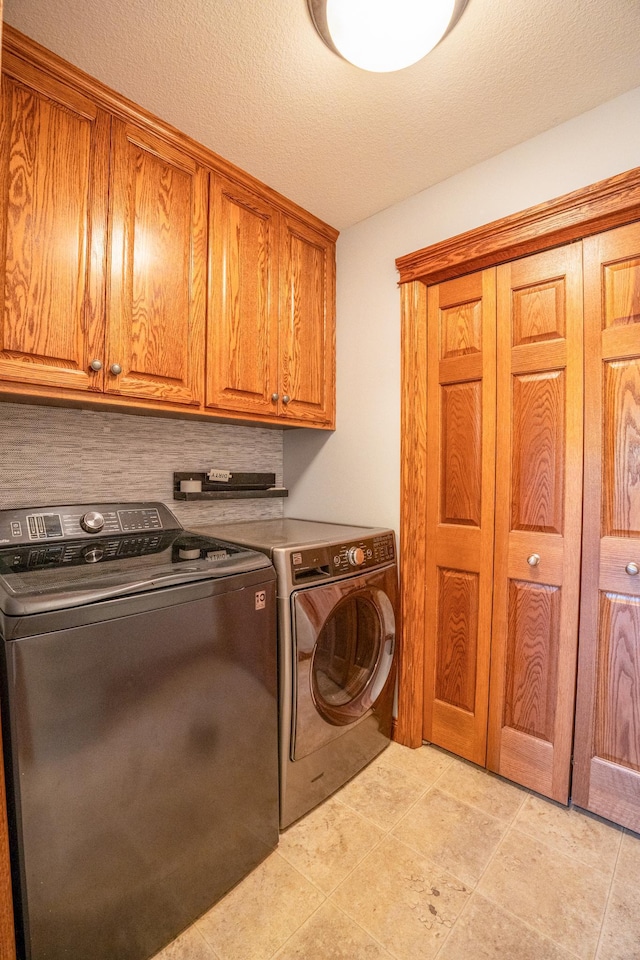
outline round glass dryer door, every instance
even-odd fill
[[[397,575],[394,567],[348,580],[314,587],[297,592],[292,596],[293,640],[295,663],[294,701],[292,715],[292,759],[300,759],[339,736],[369,713],[382,693],[392,673],[395,642],[395,609],[397,598]]]
[[[372,703],[366,692],[372,684],[376,674],[383,642],[383,627],[378,610],[370,595],[366,592],[348,597],[340,601],[323,625],[317,640],[311,666],[311,681],[313,697],[318,710],[330,722],[338,724],[350,723],[365,712]]]

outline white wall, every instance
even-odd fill
[[[430,244],[640,165],[640,87],[622,96],[441,183],[345,231],[339,239],[337,258],[337,429],[332,435],[300,430],[285,432],[284,449],[285,482],[291,492],[284,508],[287,516],[399,527],[400,306],[395,259]]]

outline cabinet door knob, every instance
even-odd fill
[[[289,403],[291,399],[289,395],[285,395],[282,397],[282,401],[285,405]]]
[[[276,392],[271,394],[271,401],[276,404],[279,398],[279,394]]]
[[[95,359],[90,362],[89,366],[91,370],[96,371],[96,372],[102,369],[103,364],[99,359]]]
[[[527,559],[528,564],[533,567],[537,566],[540,562],[541,558],[537,553],[532,553]]]
[[[110,366],[110,371],[113,375],[117,375],[121,374],[122,370],[122,369],[121,365],[115,363]]]
[[[634,562],[629,562],[625,568],[626,573],[630,576],[636,576],[640,573],[640,568],[638,564]]]

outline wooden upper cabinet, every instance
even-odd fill
[[[207,347],[206,406],[271,416],[277,413],[277,401],[271,397],[278,392],[278,243],[279,212],[257,194],[220,175],[211,174],[210,234],[210,279]]]
[[[207,406],[285,419],[289,422],[332,425],[334,418],[335,369],[334,322],[335,277],[334,244],[309,225],[288,217],[258,194],[222,176],[213,173],[210,222],[210,284],[207,344]]]
[[[286,420],[333,425],[335,418],[335,273],[334,242],[310,226],[295,218],[283,214],[281,231],[279,346],[279,411]]]
[[[427,295],[427,447],[426,586],[427,596],[424,713],[423,737],[478,764],[485,764],[491,633],[492,576],[494,537],[495,417],[495,271],[490,270],[429,287]]]
[[[0,334],[0,378],[28,384],[85,391],[102,390],[102,372],[94,373],[88,364],[103,355],[106,239],[110,117],[86,97],[5,51],[3,59],[2,114],[0,129],[0,263],[3,274],[4,304]]]
[[[565,804],[568,799],[573,720],[581,553],[583,367],[582,247],[577,243],[497,267],[497,390],[496,539],[488,768]]]
[[[111,408],[162,409],[179,414],[232,415],[234,419],[333,428],[335,417],[335,243],[337,232],[280,195],[9,27],[5,30],[0,128],[0,260],[5,297],[0,329],[0,394],[91,405],[108,401]]]
[[[145,399],[199,405],[203,398],[207,241],[208,174],[195,160],[137,126],[113,120],[111,178],[111,269],[107,313],[107,335],[105,353],[105,391]]]
[[[584,240],[585,288],[585,364],[586,370],[583,571],[575,741],[574,802],[635,831],[640,831],[640,335],[640,223]]]

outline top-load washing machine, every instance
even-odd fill
[[[280,752],[280,827],[285,828],[343,785],[384,749],[390,741],[396,672],[395,659],[398,589],[395,537],[392,530],[284,518],[264,521],[233,523],[202,528],[205,532],[263,552],[271,558],[277,573],[279,658]]]

